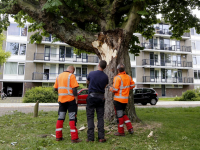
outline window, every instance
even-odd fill
[[[16,62],[7,62],[6,64],[5,62],[5,67],[4,74],[18,75],[16,74],[20,75],[24,75],[24,71],[25,65],[24,63],[19,63],[19,64]]]
[[[27,27],[25,24],[24,28],[16,27],[19,25],[17,24],[10,24],[10,26],[8,28],[8,35],[21,36],[27,36]]]
[[[196,49],[195,46],[195,42],[190,43],[192,44],[192,49]]]
[[[143,94],[142,89],[136,89],[135,92],[135,94],[140,94],[141,93],[142,95],[142,92]]]
[[[82,77],[86,77],[87,75],[87,67],[88,66],[84,65],[82,67]]]
[[[25,55],[26,53],[26,44],[20,44],[20,48],[19,55]]]
[[[200,79],[200,70],[194,70],[194,79]]]
[[[194,79],[198,79],[197,70],[194,70]]]
[[[50,51],[51,57],[56,57],[56,48],[52,47],[51,46]]]
[[[193,64],[196,65],[197,63],[196,57],[193,57]]]
[[[19,63],[18,68],[18,75],[24,75],[24,71],[25,65],[24,63]]]
[[[64,64],[59,64],[59,74],[63,72],[64,70]]]
[[[83,59],[87,59],[87,54],[86,53],[82,53],[82,55]]]
[[[18,63],[16,62],[7,62],[6,64],[5,62],[5,67],[4,74],[17,74],[17,67]]]
[[[152,90],[150,89],[143,89],[143,93],[152,93]]]
[[[10,26],[8,28],[8,35],[15,35],[19,36],[20,34],[20,28],[16,26],[19,26],[16,24],[10,24]]]
[[[192,28],[191,31],[191,35],[194,35],[194,28]]]
[[[50,76],[51,76],[55,77],[56,75],[56,64],[50,64]]]
[[[197,50],[200,50],[200,41],[196,41],[196,44],[195,45]]]
[[[131,68],[132,74],[132,78],[136,78],[136,72],[135,68]]]
[[[76,67],[76,76],[81,76],[81,68],[80,67]]]
[[[165,61],[166,63],[170,63],[171,61],[171,54],[165,54]]]
[[[7,42],[6,51],[12,52],[10,53],[13,55],[25,55],[26,53],[26,44],[22,44],[16,43]]]
[[[200,70],[198,70],[198,79],[200,79]]]
[[[66,47],[66,57],[70,58],[74,57],[72,55],[72,47]]]
[[[27,26],[23,27],[25,28],[21,28],[21,36],[27,36]]]

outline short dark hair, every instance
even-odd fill
[[[118,64],[117,68],[119,71],[120,72],[124,72],[125,70],[125,65],[120,63],[121,64]]]
[[[104,60],[102,60],[99,62],[99,66],[103,69],[105,69],[107,65],[107,62]]]

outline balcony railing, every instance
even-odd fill
[[[193,78],[191,77],[170,77],[164,76],[166,77],[162,76],[163,77],[159,76],[143,76],[143,82],[147,82],[160,83],[193,83]]]
[[[168,35],[172,35],[173,34],[171,30],[167,29],[160,29],[160,27],[155,27],[155,33],[158,34]],[[190,37],[190,33],[185,33],[181,36],[187,37]]]
[[[191,52],[191,46],[179,46],[175,45],[163,44],[159,44],[145,43],[140,43],[143,45],[141,46],[145,48],[143,49],[147,49],[160,50],[165,50],[174,51],[187,52]]]
[[[168,61],[164,60],[152,59],[143,59],[142,61],[142,65],[158,66],[162,66],[175,67],[192,67],[192,61]]]
[[[56,77],[60,74],[58,73],[45,73],[33,72],[32,75],[32,80],[56,80]],[[79,81],[86,81],[88,75],[86,74],[73,74],[76,76],[76,80]]]
[[[96,56],[90,56],[83,54],[79,55],[73,54],[60,54],[44,53],[34,53],[34,60],[50,61],[63,61],[61,62],[68,61],[77,62],[92,63],[98,63],[99,61],[98,57]]]

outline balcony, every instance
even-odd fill
[[[155,77],[156,76],[143,76],[143,82],[159,83],[193,83],[193,77],[167,77],[161,76],[163,77],[159,76]]]
[[[191,52],[192,49],[191,46],[179,46],[175,45],[163,44],[159,44],[145,43],[140,43],[143,45],[141,46],[145,48],[144,49],[160,50],[165,50],[177,52]]]
[[[55,81],[57,77],[59,74],[60,73],[45,73],[33,72],[32,75],[32,80],[50,80]],[[86,81],[87,77],[87,74],[73,74],[76,76],[76,80],[79,81]]]
[[[172,35],[173,34],[171,30],[167,29],[159,29],[161,28],[157,26],[156,28],[155,26],[155,34],[169,35]],[[184,37],[190,37],[190,33],[185,33],[181,36]]]
[[[51,36],[47,37],[43,37],[42,39],[42,42],[53,42],[54,38]],[[65,42],[60,41],[56,41],[56,42],[63,43]]]
[[[159,34],[168,35],[172,35],[172,34],[171,30],[167,29],[161,29],[158,27],[156,27],[155,30],[155,34]]]
[[[34,60],[47,61],[51,61],[66,62],[75,62],[90,63],[98,63],[99,61],[98,57],[96,56],[90,56],[83,54],[79,55],[73,54],[60,54],[44,53],[34,53]]]
[[[185,69],[189,68],[192,68],[193,67],[192,62],[193,61],[168,61],[164,60],[152,59],[143,59],[142,61],[142,65],[145,66],[145,65],[148,66],[158,66],[173,67],[188,67]]]

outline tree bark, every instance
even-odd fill
[[[108,76],[109,80],[109,85],[113,86],[113,78],[118,74],[117,69],[117,64],[122,63],[126,66],[125,70],[127,74],[131,76],[131,70],[130,59],[128,49],[128,45],[130,37],[130,35],[127,36],[122,29],[117,29],[115,30],[111,30],[103,32],[98,35],[98,40],[94,42],[93,41],[93,46],[99,50],[101,57],[100,59],[108,61],[107,62],[107,66],[105,70],[105,72]],[[110,89],[106,88],[105,95],[106,100],[105,105],[105,119],[111,122],[115,119],[115,114],[113,102],[113,93],[108,90]],[[127,110],[128,116],[129,116],[131,121],[139,121],[139,119],[136,114],[135,109],[133,95],[132,89],[130,92],[129,98],[129,102],[127,106]]]

